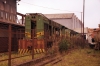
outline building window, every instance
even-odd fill
[[[9,15],[9,20],[11,20],[11,15]]]
[[[9,14],[5,13],[5,18],[8,19],[8,15]]]
[[[8,14],[7,18],[9,22],[9,13],[6,13]]]
[[[16,16],[14,14],[13,19],[13,21],[16,22]]]
[[[9,15],[9,19],[11,22],[12,18],[12,15],[10,13]]]
[[[13,18],[14,17],[12,13],[12,23],[14,21]]]
[[[4,12],[0,11],[0,18],[3,19],[3,13]]]

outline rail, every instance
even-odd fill
[[[17,66],[28,66],[33,65],[34,62],[35,64],[42,61],[43,60],[48,57],[50,56],[45,56],[40,58],[39,58],[26,62],[16,65]]]

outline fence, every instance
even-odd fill
[[[29,50],[28,48],[27,50],[25,46],[27,45],[24,45],[26,43],[23,43],[23,45],[24,46],[19,46],[22,45],[22,42],[20,45],[21,39],[22,41],[25,37],[25,31],[24,27],[20,26],[5,24],[1,24],[0,22],[0,65],[4,65],[8,66],[6,65],[10,66],[15,64],[12,62],[16,62],[13,60],[16,58],[20,58],[25,56],[32,55],[32,60],[34,57],[34,52],[30,51],[31,52],[27,53]],[[27,44],[28,46],[29,43],[33,44],[34,40],[33,42],[33,37],[30,41],[29,39],[26,44]],[[21,47],[22,49],[22,47],[26,50],[21,51],[20,48]]]
[[[33,34],[29,34],[25,32],[25,27],[21,26],[14,25],[8,24],[1,24],[0,22],[0,65],[12,66],[18,64],[19,64],[19,62],[16,62],[19,61],[21,58],[22,60],[22,57],[28,56],[30,55],[29,59],[26,59],[26,62],[27,61],[32,59],[34,58],[34,54],[44,53],[47,48],[50,48],[52,44],[52,40],[56,39],[55,38],[51,36],[51,37],[47,34],[49,33],[41,32],[40,33],[35,30],[31,30],[31,33]],[[23,61],[20,62],[20,63],[24,62],[25,62],[25,60]],[[31,37],[29,40],[30,35]],[[36,33],[36,34],[33,33],[37,32]],[[40,37],[38,36],[41,35]],[[17,60],[14,59],[16,58]],[[43,36],[44,34],[44,38]],[[36,38],[37,37],[39,38]]]

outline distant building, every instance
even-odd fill
[[[17,9],[16,2],[18,0],[0,0],[0,22],[3,22],[12,23],[10,22],[15,23],[16,21],[16,13]]]
[[[83,34],[83,28],[77,28],[73,30],[81,34],[82,36]],[[84,29],[84,36],[86,40],[88,36],[88,27],[87,27],[85,28]]]
[[[68,27],[68,28],[73,30],[77,28],[81,28],[82,26],[82,22],[78,19],[74,13],[62,13],[58,14],[44,14],[46,17],[52,20],[65,26]]]
[[[96,32],[100,32],[100,28],[88,28],[88,36],[91,36],[93,39],[94,37],[96,33]]]
[[[96,45],[95,46],[94,48],[99,50],[100,48],[100,43],[97,42],[100,42],[100,25],[99,23],[98,26],[99,28],[88,28],[88,34],[87,32],[88,37],[86,38],[88,38],[88,42],[92,45]]]
[[[17,15],[17,12],[16,14],[17,10],[17,2],[21,0],[0,0],[0,53],[4,52],[8,52],[8,51],[10,44],[9,46],[9,42],[11,42],[11,51],[18,51],[18,42],[20,38],[18,33],[20,33],[19,29],[20,30],[24,30],[25,29],[24,26],[23,26],[19,24],[18,25],[16,19]],[[9,41],[9,37],[11,37],[11,38]],[[20,31],[23,32],[24,34],[24,31]],[[9,35],[10,34],[12,35]]]

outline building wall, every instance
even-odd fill
[[[72,18],[73,26],[73,30],[77,28],[81,28],[82,26],[82,22],[74,15]]]
[[[8,37],[9,34],[7,29],[2,29],[0,28],[1,33],[0,31],[0,37]]]
[[[15,8],[17,8],[16,4],[16,0],[0,0],[0,21],[3,22],[16,22],[16,13],[17,9]]]
[[[81,21],[74,15],[72,18],[68,19],[65,18],[65,19],[60,18],[62,19],[56,19],[58,18],[55,19],[51,19],[54,20],[56,22],[61,24],[67,27],[68,27],[68,28],[73,30],[77,28],[81,28]]]

